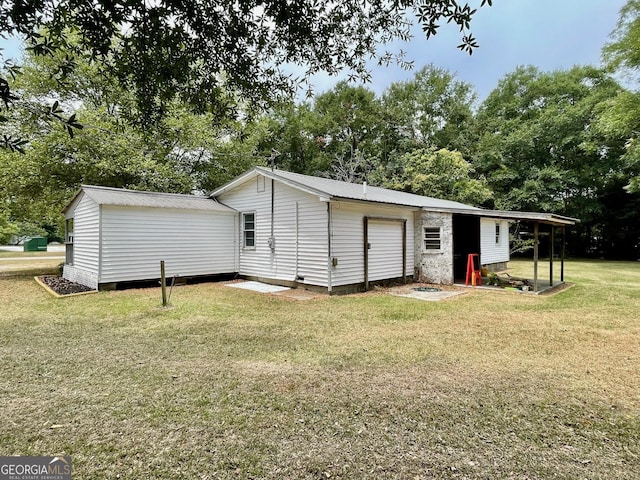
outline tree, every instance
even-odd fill
[[[454,74],[433,65],[429,65],[416,72],[413,78],[407,81],[392,83],[384,93],[381,100],[387,124],[384,146],[387,152],[396,152],[401,154],[414,148],[428,145],[460,151],[465,155],[469,154],[473,142],[471,136],[473,121],[473,110],[477,96],[470,84],[456,80]]]
[[[475,9],[459,0],[414,1],[352,0],[333,2],[266,0],[262,2],[161,0],[153,2],[128,0],[84,2],[73,0],[59,0],[51,2],[7,0],[0,11],[0,33],[25,36],[34,55],[47,55],[62,51],[68,58],[53,75],[62,81],[75,69],[78,58],[85,56],[98,65],[103,75],[116,78],[123,88],[133,92],[142,119],[148,123],[163,117],[166,105],[178,98],[199,113],[207,111],[223,117],[232,116],[238,98],[261,105],[290,92],[299,82],[287,72],[286,65],[302,65],[305,79],[319,71],[334,74],[343,69],[362,79],[368,78],[367,62],[373,55],[382,63],[394,60],[388,53],[379,51],[379,45],[400,39],[406,41],[411,37],[411,12],[422,26],[427,38],[436,34],[441,22],[453,22],[460,28],[462,39],[459,48],[470,53],[478,45],[469,30]],[[4,111],[17,97],[7,80],[12,70],[0,77],[0,106]],[[491,5],[491,0],[480,0],[480,6]],[[78,38],[79,42],[68,41],[70,37]]]
[[[616,204],[617,212],[613,217],[604,205],[611,204],[627,183],[626,162],[621,158],[624,152],[625,137],[603,135],[598,126],[603,106],[623,89],[609,74],[597,68],[585,66],[563,71],[544,73],[533,67],[521,67],[503,78],[481,106],[476,119],[481,136],[472,162],[479,173],[485,175],[496,196],[496,205],[500,208],[515,210],[541,210],[576,217],[582,221],[575,229],[574,254],[625,255],[633,256],[640,230],[629,237],[626,253],[619,248],[612,249],[616,221],[627,215],[624,205]]]
[[[0,211],[0,244],[4,245],[5,244],[9,243],[13,236],[17,234],[19,230],[18,226],[9,220],[9,216],[7,212]]]
[[[606,135],[624,135],[627,139],[625,159],[628,167],[630,180],[627,189],[631,193],[640,191],[640,94],[636,88],[636,92],[621,91],[604,106],[602,116],[598,126]],[[619,71],[628,75],[637,86],[640,69],[640,0],[629,0],[625,6],[621,9],[617,26],[611,35],[612,41],[605,45],[603,49],[603,57],[610,71]]]
[[[251,136],[247,128],[248,122],[215,119],[212,114],[193,114],[176,102],[168,106],[162,121],[143,129],[135,120],[135,103],[131,94],[109,79],[102,77],[92,62],[80,62],[63,86],[48,75],[62,61],[61,54],[45,57],[30,54],[26,59],[23,74],[15,81],[22,97],[11,110],[6,124],[27,142],[23,153],[0,150],[0,203],[8,211],[10,221],[20,225],[47,229],[55,236],[56,225],[61,225],[60,210],[82,184],[88,184],[179,193],[210,190],[226,182],[260,161],[250,154]],[[55,99],[59,110],[63,111],[75,103],[77,117],[85,127],[71,136],[60,122],[26,121],[43,97]]]
[[[379,101],[374,92],[362,86],[352,86],[343,80],[330,90],[316,96],[312,101],[296,105],[292,103],[284,104],[270,111],[264,118],[269,135],[261,144],[262,156],[269,156],[273,150],[277,153],[276,164],[280,167],[296,172],[314,175],[322,175],[346,181],[362,181],[373,166],[380,149],[378,143],[383,122]]]
[[[404,168],[401,173],[385,181],[385,186],[394,189],[432,197],[446,199],[474,205],[483,205],[492,199],[493,195],[485,180],[473,178],[474,169],[471,164],[463,159],[461,152],[432,148],[426,148],[416,149],[401,156],[400,161]]]

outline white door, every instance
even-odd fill
[[[405,261],[403,251],[403,223],[400,221],[390,221],[370,219],[368,223],[368,241],[369,245],[368,256],[368,281],[374,281],[402,277],[404,269]]]

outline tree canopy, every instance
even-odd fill
[[[223,0],[94,1],[60,0],[49,2],[4,0],[0,12],[0,33],[24,35],[34,55],[47,55],[62,51],[66,58],[51,75],[61,81],[75,70],[79,56],[87,58],[96,64],[103,75],[116,78],[120,85],[134,94],[140,118],[148,123],[162,117],[168,104],[177,99],[199,113],[208,112],[227,118],[233,115],[240,101],[263,105],[291,92],[300,80],[289,73],[287,65],[303,67],[302,79],[321,71],[333,74],[343,70],[360,79],[369,77],[367,63],[372,56],[382,63],[393,61],[393,56],[378,47],[394,40],[411,39],[411,26],[417,20],[428,38],[436,33],[443,22],[455,22],[461,33],[460,49],[470,52],[478,45],[469,30],[476,9],[459,0],[416,1],[350,0],[335,2],[269,0],[242,2]],[[13,65],[4,65],[9,68],[0,79],[0,104],[6,109],[17,96],[10,88],[7,76],[17,73]],[[480,6],[491,5],[491,0],[479,0]]]
[[[626,189],[631,192],[640,192],[640,93],[638,89],[638,84],[640,69],[640,0],[629,0],[621,10],[617,26],[611,36],[611,40],[603,49],[603,57],[611,71],[623,72],[635,87],[634,91],[621,90],[618,95],[610,99],[603,110],[603,114],[598,126],[605,134],[614,136],[623,135],[627,138],[625,159],[627,163],[630,179]]]

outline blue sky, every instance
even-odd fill
[[[534,65],[544,71],[567,69],[573,66],[586,64],[599,65],[602,48],[616,24],[620,8],[625,4],[627,0],[493,0],[493,6],[478,11],[472,25],[472,32],[481,47],[470,56],[455,48],[460,42],[459,30],[452,25],[442,25],[437,36],[427,41],[419,29],[412,43],[400,45],[407,53],[407,59],[415,62],[414,71],[430,63],[457,74],[457,78],[472,84],[482,100],[488,95],[502,77],[520,65]],[[368,87],[381,94],[391,82],[412,78],[413,73],[397,68],[375,68],[371,82]],[[318,76],[315,82],[315,90],[319,92],[329,89],[338,80],[325,76]],[[481,3],[470,0],[471,5]]]
[[[620,8],[625,4],[627,0],[494,0],[492,7],[478,10],[472,26],[472,31],[480,46],[471,57],[455,48],[460,42],[459,31],[452,25],[444,25],[436,37],[426,41],[418,28],[412,43],[397,45],[407,52],[407,59],[415,62],[415,70],[430,63],[456,73],[458,79],[471,83],[482,99],[486,97],[504,75],[512,71],[519,65],[534,65],[544,71],[570,68],[574,65],[599,64],[602,47],[616,24]],[[381,94],[391,82],[412,78],[413,73],[394,66],[372,68],[372,80],[368,87]],[[314,80],[315,92],[321,92],[329,89],[341,78],[318,75]],[[5,58],[19,56],[19,41],[0,39],[0,48],[5,48]],[[470,0],[471,5],[480,3]]]

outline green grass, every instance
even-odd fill
[[[0,452],[4,455],[72,455],[75,478],[269,478],[416,479],[439,478],[599,478],[632,479],[640,477],[640,263],[588,262],[567,262],[566,278],[577,285],[552,297],[477,290],[438,304],[390,296],[382,292],[299,301],[207,284],[174,288],[171,308],[161,309],[159,288],[105,293],[55,300],[28,277],[10,274],[0,278],[0,351],[2,370],[0,381]],[[515,261],[513,273],[526,272],[526,264]]]

